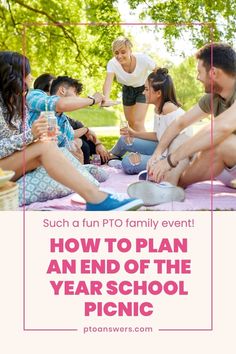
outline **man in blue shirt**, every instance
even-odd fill
[[[82,150],[84,154],[85,163],[89,163],[89,156],[95,153],[99,153],[103,161],[108,160],[109,154],[102,144],[100,143],[95,134],[93,134],[88,128],[84,127],[82,123],[74,120],[72,125],[70,119],[62,112],[60,112],[60,108],[64,106],[66,111],[71,111],[101,102],[103,96],[101,94],[97,93],[84,99],[85,98],[75,97],[80,94],[82,90],[82,84],[75,79],[65,76],[60,76],[56,78],[50,74],[43,74],[36,79],[34,85],[35,89],[27,94],[27,105],[28,103],[30,117],[29,122],[32,126],[33,121],[37,119],[42,111],[49,110],[55,111],[58,119],[58,124],[61,133],[58,138],[58,146],[62,147],[63,146],[70,148],[71,142],[76,138],[76,142],[81,136],[82,140]],[[52,88],[51,86],[52,80],[53,81]]]

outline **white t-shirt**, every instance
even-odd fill
[[[110,60],[107,65],[107,72],[110,73],[114,73],[118,82],[122,84],[127,86],[138,87],[144,85],[145,81],[146,80],[149,73],[156,67],[156,63],[147,55],[142,53],[136,53],[132,55],[136,58],[136,65],[134,71],[131,73],[126,72],[122,67],[115,57]]]
[[[178,109],[172,112],[165,115],[155,113],[154,118],[154,132],[156,132],[157,138],[159,142],[161,138],[165,131],[172,122],[178,117],[184,114],[186,112],[180,107],[178,107]],[[191,127],[188,127],[183,131],[186,135],[191,136],[192,136],[192,129]]]

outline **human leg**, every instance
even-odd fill
[[[131,153],[125,156],[122,161],[122,167],[125,173],[128,174],[132,175],[133,174],[137,174],[146,169],[147,163],[148,161],[151,157],[151,155],[146,155],[135,152],[136,153]]]
[[[136,131],[145,131],[145,120],[148,108],[148,104],[144,103],[137,102],[135,105],[135,109],[134,116],[135,117],[134,122],[134,128],[132,128]]]
[[[15,181],[23,175],[23,164],[25,167],[25,172],[31,171],[41,165],[45,168],[48,174],[55,180],[73,190],[87,200],[95,203],[100,201],[106,197],[105,193],[99,192],[97,187],[88,182],[76,169],[62,153],[54,142],[43,142],[39,141],[28,146],[25,151],[20,151],[15,153],[10,156],[0,160],[0,166],[4,169],[11,169],[15,171]]]
[[[122,89],[122,99],[124,112],[126,119],[129,123],[130,127],[137,131],[145,131],[145,126],[144,124],[145,118],[147,111],[148,106],[146,103],[145,95],[143,93],[144,89],[144,85],[137,87],[126,86],[124,85]]]
[[[129,196],[141,198],[144,202],[145,205],[154,205],[171,202],[177,201],[179,202],[184,200],[185,194],[183,189],[177,186],[180,176],[183,171],[187,166],[189,162],[189,159],[185,159],[179,163],[177,167],[166,173],[162,182],[161,183],[157,183],[143,180],[132,184],[128,186],[128,192]],[[170,153],[183,143],[188,137],[184,134],[180,134],[174,140],[169,147],[168,152]]]
[[[211,179],[211,176],[216,177],[220,175],[224,169],[226,167],[230,168],[236,165],[236,135],[232,134],[218,145],[213,149],[215,150],[210,149],[198,153],[194,159],[183,173],[180,179],[180,184],[185,187],[186,186],[193,183]]]
[[[121,157],[127,152],[138,152],[142,154],[152,155],[157,146],[158,142],[154,141],[135,138],[128,140],[123,136],[121,136],[115,145],[110,151],[110,153],[116,156]]]
[[[79,160],[81,164],[84,164],[84,155],[82,150],[82,146],[83,142],[81,138],[75,138],[73,142],[73,144],[71,144],[71,146],[69,150],[73,155],[74,156]]]
[[[131,152],[123,158],[122,163],[122,167],[125,173],[130,174],[137,174],[142,171],[146,169],[147,163],[157,146],[157,142],[136,138],[132,139],[129,145],[125,137],[122,136],[115,145],[110,152],[116,156],[121,157],[127,152]]]
[[[127,106],[123,105],[124,114],[127,121],[129,125],[132,129],[135,129],[135,105],[129,106]]]
[[[25,151],[20,151],[15,153],[10,156],[0,160],[0,167],[4,169],[13,169],[16,173],[15,180],[21,177],[24,171],[22,166],[25,165],[25,172],[30,171],[42,165],[53,179],[73,190],[84,198],[87,202],[87,210],[132,210],[137,208],[142,205],[142,200],[134,200],[126,199],[120,200],[115,196],[99,191],[98,188],[86,180],[63,154],[54,142],[43,142],[39,141],[26,147]]]
[[[90,162],[90,148],[88,144],[85,140],[82,139],[83,143],[82,144],[81,150],[82,149],[84,156],[84,164],[89,164]]]
[[[149,106],[145,103],[140,103],[138,102],[131,106],[123,106],[125,117],[128,122],[129,126],[136,131],[145,131],[145,119],[148,107]]]
[[[0,160],[0,166],[5,169],[11,169],[15,171],[15,181],[23,175],[23,163],[25,166],[25,171],[28,172],[42,165],[44,166],[50,176],[59,182],[65,185],[79,194],[88,201],[96,203],[102,201],[107,195],[98,191],[97,187],[91,184],[82,176],[78,172],[70,162],[59,150],[55,143],[51,142],[38,142],[28,146],[25,152],[21,151],[14,154],[4,159]]]

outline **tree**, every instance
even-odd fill
[[[167,0],[163,1],[149,0],[128,0],[131,9],[135,9],[139,5],[143,5],[143,9],[140,15],[141,19],[151,18],[153,21],[161,23],[170,24],[164,27],[164,37],[167,45],[173,48],[173,41],[185,34],[187,28],[191,34],[191,41],[198,47],[211,40],[217,41],[219,40],[228,42],[232,44],[235,39],[236,21],[236,4],[235,0],[219,0],[215,1],[211,0]],[[185,23],[192,23],[196,22],[204,24],[202,25],[182,25]],[[161,30],[158,25],[155,30]]]
[[[170,73],[173,79],[175,86],[177,94],[178,99],[186,111],[195,105],[203,94],[203,87],[196,79],[196,61],[194,57],[189,57],[180,64],[176,66],[174,66],[170,69]]]
[[[0,17],[2,24],[0,31],[0,44],[2,50],[14,50],[20,52],[25,52],[31,63],[32,71],[35,77],[44,72],[48,72],[58,75],[65,74],[79,78],[85,85],[86,90],[92,92],[92,90],[101,90],[101,85],[106,69],[106,64],[112,55],[111,50],[111,42],[123,32],[119,24],[120,20],[120,15],[117,9],[114,5],[117,1],[107,0],[65,0],[61,1],[51,0],[0,0]],[[25,36],[22,37],[22,31],[25,27]],[[103,24],[96,25],[98,22]]]

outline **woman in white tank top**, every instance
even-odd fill
[[[145,83],[145,89],[144,91],[147,103],[155,105],[154,128],[152,132],[141,131],[139,132],[129,127],[121,129],[121,133],[122,135],[116,144],[111,150],[110,153],[117,157],[123,157],[121,164],[125,173],[130,174],[137,174],[146,169],[147,164],[158,144],[158,142],[166,129],[176,118],[184,114],[184,110],[180,106],[177,100],[173,82],[171,77],[168,73],[168,70],[164,68],[160,68],[149,75]],[[191,135],[191,130],[187,130],[178,135],[174,142],[175,144],[179,141],[184,142],[182,141]],[[125,153],[130,152],[130,155]]]

